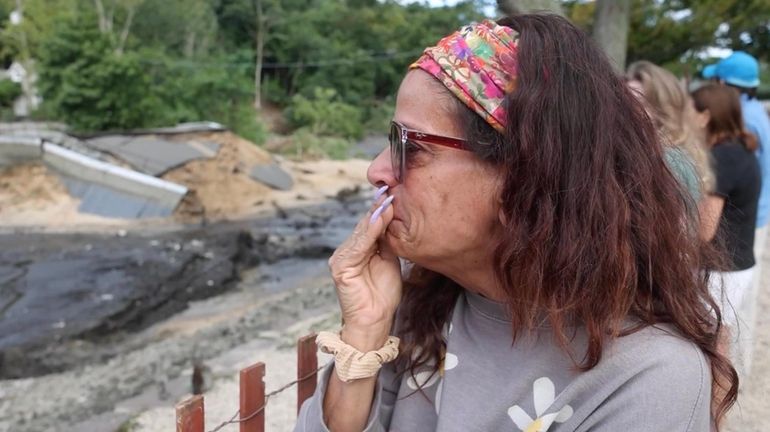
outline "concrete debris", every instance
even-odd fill
[[[288,173],[277,164],[273,163],[274,164],[258,165],[253,167],[250,173],[251,178],[275,189],[280,190],[291,190],[294,184],[291,175]]]
[[[109,154],[126,162],[139,171],[155,176],[159,176],[190,161],[198,159],[211,158],[217,154],[220,148],[219,144],[209,141],[188,140],[184,141],[174,141],[154,136],[107,135],[87,140],[86,144],[90,147]]]

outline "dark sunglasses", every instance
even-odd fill
[[[398,122],[392,121],[389,136],[389,142],[391,153],[391,161],[395,177],[399,183],[403,182],[406,168],[407,159],[407,146],[411,145],[415,145],[414,142],[421,142],[438,145],[468,151],[469,149],[465,140],[449,137],[429,134],[414,130],[408,128]]]

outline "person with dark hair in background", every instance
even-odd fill
[[[754,282],[745,297],[744,308],[740,312],[745,324],[742,329],[741,343],[744,345],[742,349],[744,356],[742,360],[744,373],[750,373],[752,360],[752,345],[756,315],[756,308],[763,272],[763,260],[768,239],[768,230],[770,226],[770,117],[762,104],[756,97],[757,88],[760,83],[758,61],[748,53],[737,51],[717,63],[706,67],[703,72],[704,78],[716,80],[737,90],[740,94],[740,103],[745,129],[757,138],[757,147],[755,154],[758,158],[761,175],[761,188],[758,206],[754,247],[754,254],[757,265],[754,274]]]
[[[705,79],[715,79],[738,90],[740,94],[741,109],[746,130],[756,137],[758,146],[756,154],[759,160],[762,176],[762,190],[758,209],[757,222],[757,228],[762,231],[757,232],[758,245],[760,256],[766,242],[767,232],[767,225],[770,220],[770,120],[762,104],[756,97],[756,90],[760,83],[759,74],[759,63],[754,57],[747,53],[738,51],[716,63],[705,67],[702,74]]]
[[[719,307],[708,292],[708,272],[695,271],[710,264],[712,248],[701,241],[689,222],[688,203],[666,163],[658,136],[646,113],[590,37],[559,16],[534,14],[469,24],[431,47],[411,66],[398,91],[388,147],[369,165],[368,180],[378,189],[373,206],[329,260],[344,323],[339,333],[321,332],[316,342],[335,359],[322,371],[316,393],[303,404],[295,431],[705,431],[716,427],[737,396],[737,377],[727,358],[718,352]],[[410,264],[402,276],[402,259]]]
[[[740,315],[754,282],[756,263],[753,250],[754,246],[758,202],[760,194],[761,178],[759,165],[753,153],[757,148],[756,138],[745,130],[741,110],[739,95],[735,89],[717,84],[708,84],[692,93],[696,109],[702,116],[702,124],[706,131],[707,141],[714,159],[716,180],[715,191],[702,201],[701,233],[704,239],[710,241],[723,241],[730,258],[726,267],[718,269],[720,278],[714,278],[716,289],[712,290],[716,297],[723,290],[722,309],[727,330],[725,334],[733,341],[724,347],[733,346],[733,356],[739,372],[744,373],[746,351],[751,349],[750,341],[743,332],[744,326],[739,326],[739,321],[746,319]]]

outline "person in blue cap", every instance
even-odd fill
[[[759,159],[762,176],[762,189],[759,204],[757,222],[757,228],[761,231],[757,237],[757,245],[761,254],[766,239],[768,223],[770,219],[770,120],[762,104],[756,97],[756,90],[760,83],[758,61],[752,56],[744,52],[738,51],[716,63],[705,67],[702,74],[705,79],[714,79],[736,88],[740,92],[742,109],[745,125],[748,130],[758,138],[760,146],[757,155]]]
[[[702,74],[705,79],[714,79],[739,90],[745,128],[757,138],[759,145],[757,152],[761,175],[761,188],[757,214],[754,253],[757,264],[756,279],[751,292],[747,293],[746,310],[738,311],[745,324],[739,343],[744,354],[743,370],[748,374],[751,367],[751,343],[756,312],[756,301],[763,269],[762,260],[768,236],[768,222],[770,218],[770,119],[762,104],[756,97],[757,88],[760,84],[759,73],[759,64],[756,58],[747,53],[738,51],[716,63],[705,67]]]

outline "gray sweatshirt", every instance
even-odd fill
[[[705,432],[711,429],[710,410],[711,384],[710,367],[704,355],[695,345],[663,327],[649,327],[609,343],[598,366],[586,372],[577,371],[570,359],[554,342],[550,328],[544,325],[512,344],[510,323],[504,306],[466,291],[460,296],[444,332],[447,343],[447,352],[439,373],[433,374],[426,369],[397,378],[391,364],[384,365],[379,375],[372,408],[365,431],[439,431],[443,432],[496,431],[554,432],[575,431],[610,432]],[[322,406],[327,383],[333,368],[331,363],[322,372],[317,392],[303,404],[294,432],[312,432],[329,431],[323,421]],[[572,346],[579,357],[585,352],[586,334],[578,327]],[[422,392],[415,390],[422,384]]]

